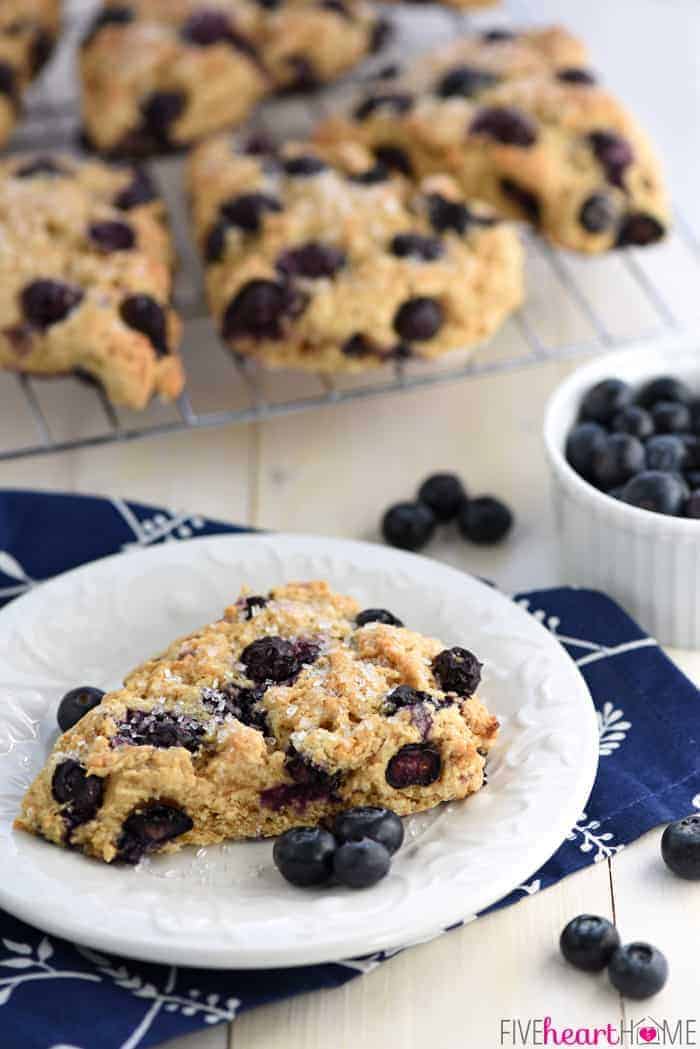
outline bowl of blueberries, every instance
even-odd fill
[[[575,371],[553,394],[546,409],[544,429],[545,446],[553,480],[555,511],[561,546],[563,577],[567,583],[604,590],[619,601],[660,643],[683,648],[700,648],[700,352],[697,347],[664,348],[648,346],[606,355]]]

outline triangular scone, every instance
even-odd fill
[[[564,29],[553,27],[519,31],[498,30],[460,38],[414,64],[406,74],[373,83],[346,116],[332,115],[317,128],[316,139],[321,147],[351,141],[361,144],[418,180],[435,173],[451,174],[467,197],[483,198],[504,215],[526,219],[555,244],[592,254],[617,246],[651,244],[663,237],[670,223],[670,211],[660,165],[646,133],[616,97],[602,87],[588,67],[586,48]]]
[[[361,612],[353,599],[333,593],[324,581],[283,585],[264,597],[243,595],[218,621],[172,644],[164,654],[132,671],[120,690],[112,692],[58,740],[47,762],[26,794],[16,826],[107,861],[137,862],[144,854],[241,838],[275,835],[298,824],[318,824],[342,809],[364,804],[383,805],[405,815],[472,794],[482,786],[485,757],[498,732],[498,722],[472,693],[480,677],[480,664],[471,654],[405,629],[389,613]]]

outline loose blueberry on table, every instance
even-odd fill
[[[566,960],[578,969],[592,973],[599,972],[607,967],[608,977],[615,988],[626,997],[641,1000],[652,996],[662,989],[668,979],[668,964],[664,955],[656,948],[646,943],[636,942],[623,946],[616,928],[607,918],[589,914],[582,914],[571,920],[564,929],[560,937],[560,950]]]
[[[560,949],[565,959],[575,967],[585,971],[594,972],[601,971],[605,968],[616,949],[620,944],[620,938],[616,928],[609,920],[596,915],[582,914],[571,920],[564,929],[560,938]]]
[[[690,880],[700,880],[700,814],[694,814],[670,824],[666,828],[661,839],[661,849],[663,860],[671,871],[678,876]]]
[[[698,519],[700,511],[700,401],[686,384],[673,376],[659,376],[636,390],[629,384],[617,378],[604,379],[593,386],[583,397],[577,422],[568,434],[565,447],[565,458],[579,476],[605,493],[629,505],[661,514]]]
[[[668,979],[668,962],[660,950],[646,943],[637,942],[616,948],[608,964],[608,973],[611,983],[620,993],[629,998],[641,1000],[652,996],[662,989]]]

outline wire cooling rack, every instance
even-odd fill
[[[114,408],[100,391],[73,378],[42,380],[0,373],[0,460],[255,420],[492,373],[502,372],[626,345],[684,330],[700,321],[700,241],[680,215],[673,234],[665,243],[643,251],[614,252],[604,257],[586,258],[555,250],[526,231],[528,293],[526,303],[488,344],[471,354],[456,352],[437,362],[399,362],[356,376],[331,379],[290,372],[265,372],[250,361],[239,362],[219,344],[203,300],[201,271],[187,227],[187,211],[181,188],[180,161],[157,161],[152,168],[170,206],[180,260],[174,298],[186,321],[183,353],[188,373],[187,391],[172,406],[155,403],[141,413]],[[371,79],[384,66],[449,38],[465,28],[508,23],[508,16],[478,15],[471,18],[444,10],[389,7],[397,31],[393,45],[339,84],[315,97],[278,100],[262,106],[255,123],[277,137],[304,136],[318,118],[344,102],[362,79]],[[75,147],[79,129],[77,85],[74,68],[76,44],[97,0],[69,0],[61,43],[49,68],[30,92],[26,118],[11,141],[13,150]],[[522,24],[528,17],[523,0],[511,0],[511,21]]]

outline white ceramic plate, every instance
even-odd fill
[[[438,562],[372,545],[331,539],[276,535],[204,538],[111,557],[61,576],[7,606],[0,620],[0,907],[47,931],[90,946],[147,960],[207,967],[273,967],[342,959],[421,941],[493,903],[529,877],[556,849],[584,807],[597,767],[597,729],[593,705],[582,677],[560,646],[536,620],[492,588]],[[503,723],[499,741],[489,760],[488,786],[475,797],[407,819],[407,840],[386,879],[371,890],[299,890],[285,883],[272,864],[271,841],[232,843],[143,861],[137,869],[109,867],[11,829],[23,792],[43,763],[56,734],[55,710],[62,693],[80,683],[116,688],[125,672],[179,635],[217,617],[246,581],[258,592],[290,579],[327,578],[336,589],[356,595],[362,606],[388,607],[412,628],[472,649],[486,663],[481,695]]]

